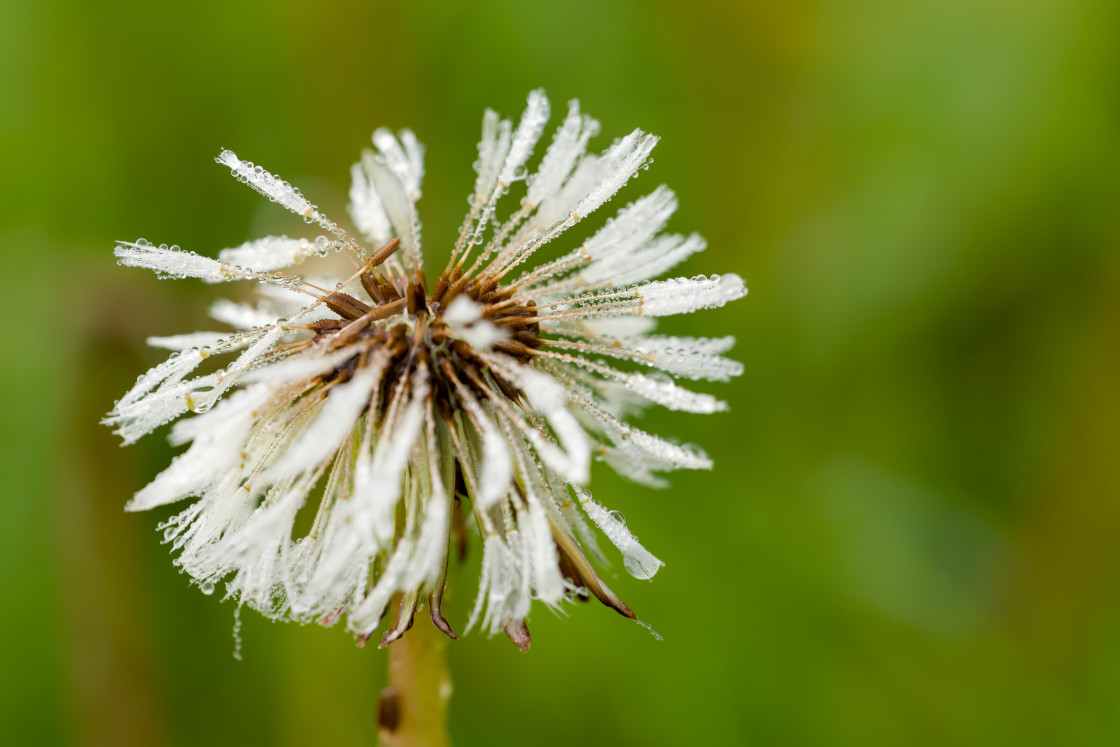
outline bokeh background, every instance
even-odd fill
[[[243,662],[233,659],[234,605],[203,596],[178,575],[154,528],[170,511],[126,515],[121,507],[171,456],[160,434],[126,450],[97,421],[138,373],[159,359],[144,337],[202,328],[214,289],[114,266],[112,241],[142,237],[210,254],[266,232],[300,231],[303,224],[231,179],[212,159],[225,146],[297,183],[318,204],[343,218],[349,166],[375,126],[412,127],[429,148],[422,212],[426,253],[440,256],[464,212],[483,107],[516,117],[530,88],[545,86],[558,110],[573,96],[604,123],[600,146],[638,125],[663,137],[653,167],[608,206],[612,209],[665,182],[682,198],[672,229],[703,232],[711,244],[682,274],[735,271],[748,279],[749,299],[669,324],[675,332],[737,335],[746,372],[736,383],[708,387],[731,401],[731,413],[709,417],[651,412],[645,426],[705,446],[718,463],[714,473],[677,474],[664,492],[629,485],[597,467],[591,486],[667,564],[651,584],[608,571],[613,586],[665,639],[661,641],[601,606],[577,607],[564,619],[536,610],[531,653],[477,634],[453,645],[452,732],[457,744],[1112,745],[1120,740],[1120,4],[1106,0],[687,2],[650,1],[313,3],[304,1],[153,3],[6,0],[0,6],[0,246],[8,275],[2,364],[4,509],[0,529],[0,719],[6,744],[369,744],[386,656],[372,647],[359,651],[342,631],[274,624],[243,614]],[[475,565],[452,578],[451,621],[461,627],[475,591]]]

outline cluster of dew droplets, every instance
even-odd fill
[[[186,273],[163,268],[155,270],[156,274],[159,279],[184,279],[191,276]],[[177,245],[159,244],[158,249],[162,251],[181,253],[186,257],[196,257],[200,255],[192,251],[186,253]],[[138,248],[147,248],[156,247],[152,243],[142,237],[133,242]],[[125,266],[124,260],[118,260],[118,265]]]

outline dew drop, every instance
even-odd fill
[[[647,630],[656,640],[661,641],[664,639],[656,630],[654,630],[650,624],[644,621],[640,620],[634,620],[637,624]]]
[[[214,582],[209,580],[200,583],[199,588],[202,593],[206,595],[210,595],[214,593],[215,586]]]
[[[626,526],[626,518],[621,512],[616,510],[608,511],[609,516],[623,526]]]
[[[241,604],[238,604],[234,614],[234,624],[233,628],[234,646],[233,657],[240,662],[242,658],[241,615]]]

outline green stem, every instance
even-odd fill
[[[447,731],[447,706],[451,693],[451,680],[446,661],[447,637],[426,619],[427,615],[420,613],[414,626],[400,638],[389,645],[389,661],[388,686],[382,691],[378,708],[379,744],[385,747],[447,747],[450,743]]]

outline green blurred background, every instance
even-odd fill
[[[682,198],[672,229],[703,232],[711,244],[682,274],[735,271],[748,279],[749,299],[667,325],[675,332],[737,335],[745,376],[707,389],[730,399],[732,413],[708,417],[650,412],[645,427],[705,445],[718,464],[713,473],[677,474],[664,492],[629,485],[597,467],[591,486],[667,564],[651,584],[607,572],[618,592],[665,637],[661,642],[603,607],[578,607],[566,619],[535,611],[531,653],[476,634],[453,645],[452,734],[459,745],[592,744],[895,745],[1120,744],[1120,48],[1120,4],[1106,0],[894,2],[446,2],[93,3],[7,0],[0,7],[0,246],[12,272],[2,381],[4,514],[0,527],[1,640],[0,719],[7,744],[370,744],[376,695],[384,681],[384,652],[356,649],[343,631],[269,623],[246,611],[242,662],[233,659],[233,605],[203,596],[176,572],[154,526],[173,511],[125,515],[123,503],[165,464],[171,452],[159,434],[125,450],[98,420],[136,375],[161,357],[143,338],[210,327],[203,314],[214,289],[115,267],[112,241],[144,237],[209,254],[266,232],[298,232],[303,225],[236,182],[212,160],[223,145],[293,181],[325,209],[343,218],[349,166],[375,126],[412,127],[429,148],[422,211],[427,255],[442,256],[464,212],[483,107],[516,117],[530,88],[545,86],[558,111],[573,96],[604,124],[599,146],[638,125],[663,137],[652,166],[609,209],[667,182]],[[476,588],[477,554],[452,580],[451,621],[461,628]]]

